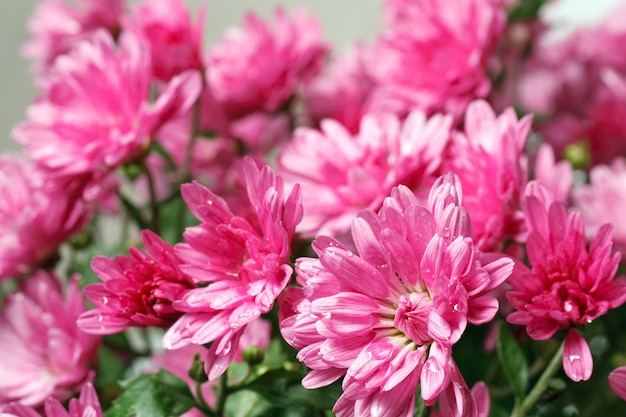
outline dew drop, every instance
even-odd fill
[[[580,355],[572,354],[568,356],[569,361],[572,362],[576,361],[581,359]]]
[[[331,319],[332,313],[330,312],[325,312],[322,314],[325,319]]]
[[[108,304],[108,297],[104,296],[102,298],[102,302],[104,305]]]

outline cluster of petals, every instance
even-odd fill
[[[45,413],[43,415],[36,411],[32,408],[19,403],[12,403],[3,409],[0,407],[0,415],[3,417],[102,417],[103,415],[99,400],[95,390],[91,383],[87,383],[83,387],[78,398],[72,398],[69,402],[67,411],[57,399],[51,397],[47,398],[44,404],[44,409]]]
[[[533,118],[528,114],[519,121],[513,109],[508,108],[498,117],[488,103],[479,99],[470,104],[465,115],[464,132],[453,132],[449,155],[444,164],[444,171],[451,171],[459,177],[464,189],[464,207],[470,214],[475,243],[483,251],[501,250],[503,241],[520,233],[523,225],[519,209],[519,203],[522,192],[527,180],[527,161],[524,152]]]
[[[226,136],[233,136],[255,145],[266,130],[273,130],[273,136],[287,135],[288,129],[286,116],[278,114],[285,108],[301,83],[313,77],[321,70],[328,47],[322,42],[319,22],[301,9],[290,16],[280,7],[276,10],[274,22],[267,22],[251,12],[244,16],[243,28],[234,27],[227,30],[222,40],[210,49],[206,58],[206,81],[207,87],[203,102],[203,125]],[[271,144],[271,139],[264,139]]]
[[[202,65],[201,52],[203,21],[204,16],[203,9],[198,14],[196,23],[192,22],[187,8],[182,0],[145,0],[133,8],[128,18],[124,23],[124,28],[134,31],[145,39],[150,45],[152,67],[154,77],[165,82],[169,81],[174,76],[187,70],[200,69]]]
[[[142,233],[142,240],[147,253],[133,247],[129,249],[130,256],[117,256],[113,259],[102,256],[94,257],[91,264],[92,269],[103,282],[86,285],[84,289],[85,295],[96,307],[80,315],[77,323],[82,330],[94,334],[111,334],[120,332],[132,326],[143,327],[168,327],[183,314],[173,308],[173,302],[181,298],[185,292],[195,287],[194,283],[180,268],[182,262],[171,246],[154,233],[145,229]]]
[[[626,10],[622,5],[597,27],[582,28],[561,40],[540,39],[525,67],[518,85],[519,106],[524,110],[544,115],[541,122],[537,123],[536,129],[542,138],[553,145],[558,155],[562,155],[568,145],[582,141],[588,144],[592,164],[609,163],[615,156],[626,154],[626,82],[622,79],[626,69],[626,61],[618,51],[626,40],[626,25],[621,17]]]
[[[508,281],[514,289],[505,295],[515,310],[506,318],[511,323],[526,326],[526,331],[531,338],[537,340],[547,340],[560,330],[567,331],[563,356],[563,367],[567,375],[574,381],[586,380],[590,378],[593,366],[591,354],[588,345],[576,328],[587,324],[626,301],[626,281],[615,278],[620,258],[619,252],[612,253],[611,224],[606,224],[598,228],[587,249],[584,226],[580,212],[568,212],[564,203],[555,201],[551,193],[541,183],[533,181],[527,185],[523,201],[524,218],[529,231],[526,241],[526,250],[530,268],[520,262]]]
[[[302,187],[305,216],[297,231],[304,235],[311,236],[323,234],[338,235],[347,232],[354,217],[361,210],[366,208],[377,210],[394,186],[402,184],[425,195],[439,173],[445,147],[450,137],[452,117],[443,115],[435,115],[428,119],[421,111],[414,111],[403,121],[391,114],[365,116],[361,121],[359,134],[354,135],[340,123],[330,119],[322,121],[320,130],[302,127],[296,130],[292,139],[281,151],[278,158],[279,171],[287,183],[299,183]]]
[[[377,43],[373,56],[375,60],[370,64],[376,87],[368,104],[370,110],[387,111],[403,114],[415,107],[429,113],[440,111],[460,116],[472,99],[486,97],[492,87],[485,70],[496,41],[505,24],[506,16],[501,0],[464,0],[456,2],[452,9],[446,0],[386,0],[386,28]]]
[[[453,174],[448,174],[435,181],[425,205],[420,204],[412,191],[403,186],[394,188],[378,213],[367,209],[360,212],[352,226],[352,235],[358,254],[347,249],[336,239],[324,236],[315,239],[312,246],[319,258],[299,258],[296,262],[297,281],[301,286],[290,286],[281,300],[280,327],[284,339],[299,351],[296,357],[312,370],[303,380],[304,387],[313,388],[328,385],[343,376],[343,393],[332,410],[339,416],[362,415],[413,416],[416,387],[421,386],[421,396],[427,405],[433,405],[438,398],[461,415],[475,415],[476,405],[451,356],[452,347],[460,338],[468,323],[481,324],[490,321],[498,311],[498,301],[488,293],[500,285],[513,270],[513,261],[500,255],[484,255],[472,243],[470,219],[461,204],[461,184]]]
[[[0,193],[2,197],[0,208],[0,281],[8,278],[27,275],[32,271],[47,264],[50,259],[54,258],[60,245],[83,228],[91,217],[91,211],[86,203],[80,198],[81,194],[80,190],[57,190],[48,183],[44,173],[38,170],[32,162],[20,155],[7,154],[0,157]]]
[[[575,208],[580,211],[585,223],[587,236],[589,238],[596,234],[604,223],[611,223],[613,227],[613,242],[615,246],[622,254],[626,254],[626,222],[624,222],[624,210],[626,210],[626,158],[617,158],[609,165],[597,165],[590,170],[588,184],[582,184],[572,188],[572,198]]]
[[[76,326],[76,319],[85,309],[83,297],[77,285],[77,275],[68,282],[66,296],[62,293],[60,281],[53,274],[40,270],[23,283],[18,291],[6,297],[0,316],[0,405],[15,401],[28,406],[39,407],[49,396],[64,401],[70,397],[94,376],[91,369],[96,359],[99,342],[99,337],[84,333]]]
[[[368,70],[371,58],[371,49],[361,44],[357,44],[348,49],[344,54],[334,58],[319,76],[303,85],[302,96],[306,110],[306,115],[308,123],[313,126],[318,126],[323,119],[332,119],[338,121],[354,134],[358,133],[361,120],[365,113],[366,103],[373,86],[373,81]]]
[[[247,195],[254,214],[250,219],[235,215],[222,198],[197,183],[184,184],[181,189],[184,200],[191,211],[200,221],[200,225],[187,228],[183,236],[185,243],[175,245],[176,252],[185,263],[181,267],[196,283],[204,285],[188,291],[172,305],[184,313],[163,336],[163,346],[167,349],[176,349],[189,344],[205,345],[212,342],[204,367],[210,380],[214,380],[225,371],[238,352],[238,346],[248,324],[272,309],[275,300],[289,282],[293,271],[289,264],[290,246],[296,227],[302,216],[301,194],[296,185],[286,197],[282,179],[266,165],[261,170],[251,158],[246,158],[243,163]]]
[[[85,39],[98,30],[106,30],[113,34],[118,31],[124,7],[125,0],[79,0],[75,6],[66,0],[44,0],[37,2],[34,13],[28,22],[28,30],[32,37],[23,47],[22,51],[25,56],[35,60],[35,69],[42,71],[49,69],[54,63],[56,58],[69,52],[76,44]]]
[[[124,32],[116,43],[108,32],[98,31],[88,39],[81,42],[69,53],[58,58],[46,77],[44,92],[28,109],[28,120],[16,127],[13,133],[17,140],[25,145],[26,152],[40,165],[57,177],[69,178],[84,177],[98,179],[121,165],[143,156],[151,145],[153,133],[166,121],[189,109],[200,93],[201,77],[196,71],[189,71],[176,76],[163,90],[154,103],[149,102],[150,87],[152,76],[150,56],[143,41],[131,32]]]

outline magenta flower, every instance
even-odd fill
[[[35,60],[35,69],[41,71],[49,69],[54,63],[57,57],[68,53],[77,43],[88,38],[96,31],[100,29],[106,30],[113,34],[119,30],[119,23],[124,9],[124,0],[79,0],[75,6],[64,0],[42,0],[36,4],[35,11],[28,23],[28,30],[32,37],[23,47],[22,51],[23,55]]]
[[[18,155],[0,155],[0,193],[2,197],[2,205],[0,205],[0,281],[12,277],[27,275],[36,269],[45,265],[55,257],[59,246],[84,227],[91,217],[91,210],[80,197],[82,190],[75,189],[56,190],[51,181],[28,160]]]
[[[22,283],[21,289],[6,298],[0,317],[0,405],[15,401],[29,406],[38,407],[50,396],[63,402],[93,377],[91,367],[96,359],[99,337],[86,334],[77,327],[76,320],[85,309],[83,297],[77,285],[77,275],[72,278],[67,288],[67,294],[63,296],[58,278],[46,272],[40,271]]]
[[[108,33],[99,31],[88,40],[81,42],[69,54],[59,58],[46,79],[45,93],[28,109],[29,119],[14,130],[15,137],[26,146],[27,154],[55,175],[65,177],[87,176],[99,179],[121,165],[143,156],[151,145],[153,133],[166,121],[189,109],[200,93],[201,85],[200,75],[195,72],[186,72],[174,78],[151,105],[148,101],[151,77],[150,55],[145,53],[146,48],[137,37],[128,32],[121,35],[118,46]]]
[[[584,226],[579,212],[568,212],[564,203],[557,202],[543,185],[533,181],[527,185],[523,202],[524,215],[529,232],[526,243],[527,254],[531,269],[520,263],[509,280],[514,290],[507,292],[507,298],[516,310],[506,318],[511,323],[525,326],[529,336],[536,340],[546,340],[562,329],[568,332],[565,341],[563,357],[563,367],[567,375],[574,381],[587,380],[591,375],[593,365],[589,347],[575,327],[585,325],[606,313],[609,309],[616,308],[626,301],[626,281],[614,279],[620,259],[620,253],[611,254],[611,224],[606,224],[599,228],[587,250]]]
[[[176,75],[188,70],[200,69],[202,65],[200,54],[203,27],[204,9],[201,9],[196,22],[192,23],[191,18],[183,0],[146,0],[133,8],[130,17],[125,23],[127,29],[133,30],[146,39],[150,46],[152,58],[152,65],[153,75],[158,79],[166,82]]]
[[[469,102],[476,98],[485,98],[492,87],[486,73],[486,68],[496,41],[506,22],[506,15],[500,0],[464,0],[456,2],[452,9],[446,0],[387,0],[386,5],[386,27],[379,40],[370,66],[376,85],[368,109],[379,111],[390,111],[402,115],[415,108],[430,113],[441,111],[458,116],[462,115]]]
[[[611,223],[613,227],[613,241],[616,247],[622,254],[626,254],[626,222],[624,218],[624,210],[626,210],[626,159],[620,157],[613,160],[610,165],[597,165],[590,170],[589,179],[589,184],[582,184],[573,188],[572,193],[573,204],[580,212],[585,222],[587,237],[590,238],[597,233],[604,223]]]
[[[423,195],[434,180],[442,161],[443,153],[449,138],[452,119],[448,116],[436,115],[428,119],[422,112],[413,112],[404,123],[392,115],[367,116],[362,119],[359,135],[352,135],[343,125],[331,120],[322,121],[321,131],[307,128],[297,129],[292,140],[279,155],[278,161],[279,171],[288,183],[298,183],[302,186],[305,217],[297,230],[307,236],[326,234],[338,235],[347,232],[354,217],[362,208],[377,210],[393,187],[401,183],[417,192],[421,187]]]
[[[350,252],[338,241],[329,237],[318,237],[312,244],[320,259],[300,258],[296,261],[297,280],[301,287],[290,287],[281,301],[280,328],[285,340],[300,351],[296,357],[312,370],[302,381],[307,389],[325,386],[343,376],[343,393],[332,410],[339,416],[376,414],[371,410],[378,410],[388,416],[412,416],[417,385],[421,386],[421,395],[427,405],[433,405],[440,395],[449,406],[460,412],[464,405],[476,407],[451,355],[452,347],[461,337],[468,323],[479,324],[491,321],[498,309],[498,300],[487,294],[506,279],[514,267],[510,259],[496,255],[484,256],[473,246],[469,216],[461,204],[461,189],[457,178],[449,174],[435,181],[426,206],[420,205],[412,192],[405,186],[395,187],[378,213],[365,209],[357,216],[352,225],[352,235],[358,254]]]
[[[486,101],[479,100],[470,103],[465,116],[464,131],[453,134],[449,158],[444,163],[444,170],[452,171],[459,177],[464,188],[464,206],[469,213],[472,223],[473,237],[478,248],[484,251],[500,250],[504,241],[523,232],[523,220],[519,211],[520,197],[527,180],[527,162],[524,149],[532,122],[532,116],[525,116],[519,121],[513,109],[508,108],[498,117]]]
[[[188,228],[184,234],[185,243],[176,245],[176,253],[187,263],[180,268],[192,277],[195,282],[209,285],[187,291],[173,306],[185,313],[163,336],[163,346],[167,349],[176,349],[189,344],[212,344],[204,365],[210,380],[214,380],[224,372],[237,353],[239,344],[247,326],[262,314],[270,312],[276,298],[283,290],[291,278],[292,270],[288,263],[294,230],[302,215],[299,186],[295,186],[284,201],[283,181],[267,166],[259,170],[252,159],[246,158],[243,165],[247,195],[255,217],[250,220],[234,215],[223,199],[197,183],[182,185],[182,195],[190,210],[201,221],[200,225]]]
[[[180,268],[182,262],[174,252],[173,248],[154,233],[145,229],[142,233],[142,238],[147,254],[136,248],[129,248],[130,256],[118,256],[112,259],[97,255],[92,261],[92,269],[103,282],[87,285],[84,290],[86,297],[95,304],[96,308],[83,313],[78,320],[79,327],[86,332],[96,334],[110,334],[120,332],[132,326],[145,327],[149,326],[168,327],[183,314],[173,308],[173,303],[181,298],[185,292],[195,287],[192,281]]]
[[[617,368],[609,374],[608,378],[611,389],[621,398],[626,402],[626,366],[622,366]]]

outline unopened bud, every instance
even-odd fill
[[[245,362],[252,366],[262,363],[264,359],[264,351],[259,346],[253,345],[245,348],[242,353],[242,356]]]
[[[207,381],[208,377],[204,369],[204,362],[200,360],[200,356],[197,352],[194,356],[192,364],[188,372],[189,377],[196,382],[202,383]]]
[[[572,166],[576,169],[584,169],[588,168],[591,164],[592,160],[591,155],[589,144],[586,140],[582,140],[573,143],[567,146],[564,151],[564,158],[571,163]]]

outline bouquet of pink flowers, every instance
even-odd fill
[[[204,10],[189,11],[182,0],[78,0],[40,0],[28,25],[32,37],[24,47],[40,93],[11,134],[24,151],[0,156],[0,417],[338,416],[381,417],[593,416],[626,414],[626,270],[621,258],[626,246],[626,7],[619,8],[600,24],[557,38],[542,13],[552,5],[543,0],[387,0],[380,5],[386,21],[374,40],[339,51],[323,39],[320,23],[309,12],[278,9],[269,20],[250,12],[215,45],[203,45]]]

